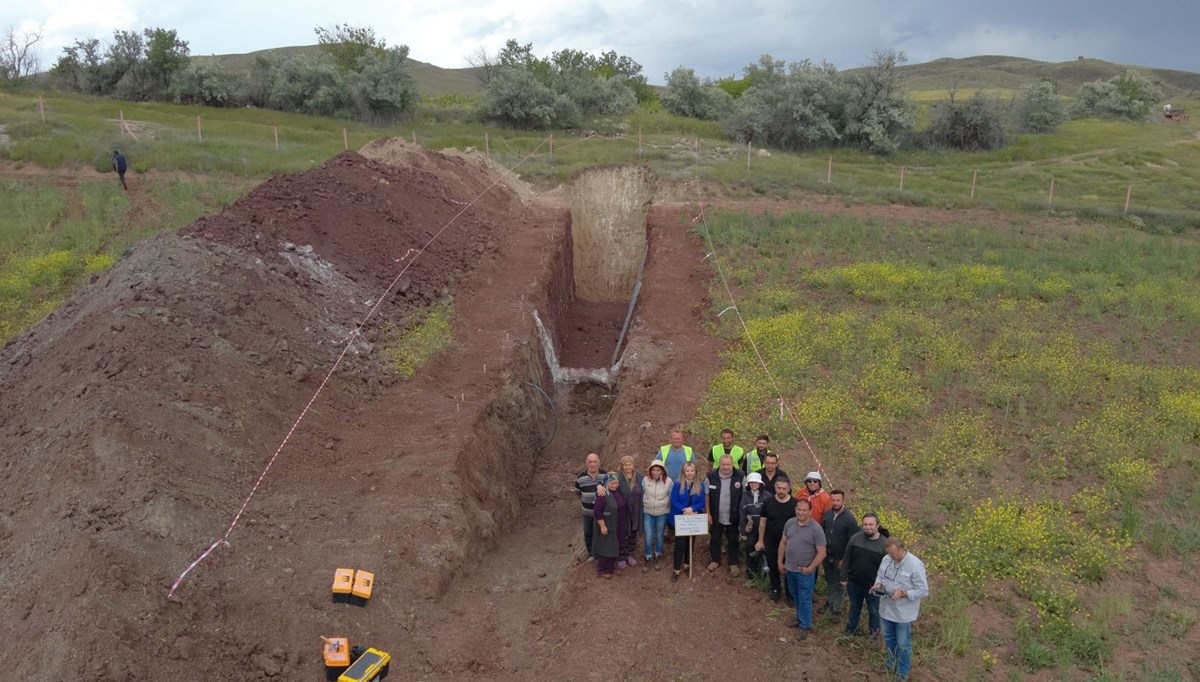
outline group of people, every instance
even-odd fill
[[[575,490],[582,504],[584,545],[599,577],[606,580],[640,563],[636,557],[639,536],[643,539],[641,572],[660,569],[665,561],[665,536],[673,530],[676,516],[706,515],[709,532],[709,573],[719,570],[724,553],[730,574],[740,577],[743,554],[748,578],[767,577],[772,602],[786,597],[796,610],[788,626],[797,628],[799,640],[806,639],[813,625],[813,598],[818,577],[823,573],[826,589],[825,609],[833,623],[840,622],[845,604],[849,606],[844,632],[857,636],[864,604],[868,613],[868,634],[883,638],[887,651],[886,668],[905,680],[911,667],[911,627],[929,590],[924,563],[897,538],[890,537],[873,512],[865,514],[860,523],[846,506],[846,494],[840,490],[825,490],[820,470],[808,472],[795,495],[791,478],[783,471],[766,435],[759,436],[751,450],[735,445],[733,431],[725,429],[704,460],[698,460],[678,429],[670,433],[670,442],[657,449],[644,471],[639,471],[633,456],[622,456],[617,472],[605,472],[596,453],[587,454],[584,470],[576,477]],[[676,582],[692,563],[692,536],[674,533],[671,581]],[[697,470],[701,461],[710,470],[702,477]]]

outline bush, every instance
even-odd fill
[[[726,133],[739,142],[753,141],[762,146],[771,146],[789,150],[801,150],[836,143],[841,137],[837,125],[841,107],[840,79],[834,67],[828,63],[816,64],[807,60],[791,65],[786,73],[778,70],[764,71],[756,76],[757,82],[736,101],[731,114],[723,122]]]
[[[1071,113],[1076,118],[1092,117],[1136,120],[1143,118],[1149,113],[1150,109],[1162,96],[1161,92],[1153,83],[1137,72],[1130,70],[1107,81],[1094,81],[1082,84]]]
[[[929,148],[980,151],[996,149],[1004,146],[1008,139],[1004,124],[1005,114],[1000,102],[978,90],[970,99],[964,101],[953,98],[936,105],[931,112],[931,124],[922,134],[922,144]]]
[[[243,87],[241,77],[221,71],[211,60],[194,60],[174,81],[171,88],[175,103],[192,104],[215,107],[232,106],[236,104],[237,93]]]
[[[572,125],[578,118],[578,110],[568,98],[559,96],[549,87],[540,82],[532,71],[523,68],[502,67],[493,75],[480,108],[481,114],[487,118],[520,128],[544,128],[564,125],[569,121]]]
[[[662,99],[662,105],[668,112],[676,115],[705,120],[718,120],[729,113],[733,100],[732,94],[709,81],[701,82],[693,69],[680,66],[666,76],[667,92]]]
[[[1031,133],[1042,133],[1051,131],[1069,117],[1053,83],[1045,80],[1022,87],[1018,101],[1017,110],[1017,125],[1021,130]]]
[[[843,140],[846,144],[874,153],[889,153],[896,150],[902,137],[908,134],[915,125],[915,105],[901,87],[897,67],[907,60],[903,52],[888,50],[875,53],[872,65],[848,76],[844,90],[845,95]]]

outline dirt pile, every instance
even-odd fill
[[[347,152],[308,173],[273,178],[224,211],[173,234],[148,240],[58,311],[0,351],[0,556],[0,627],[13,677],[92,680],[310,678],[319,635],[350,631],[383,643],[404,641],[406,601],[439,589],[463,565],[462,541],[494,535],[504,511],[516,507],[511,482],[529,474],[525,459],[495,465],[487,453],[534,452],[549,430],[540,396],[521,385],[541,371],[535,347],[504,335],[472,338],[478,328],[517,329],[526,312],[506,302],[504,275],[516,278],[508,289],[537,305],[533,281],[558,252],[548,235],[562,230],[564,217],[530,211],[503,185],[494,187],[463,214],[411,268],[379,312],[391,322],[465,285],[479,302],[456,304],[461,343],[419,380],[403,385],[384,369],[378,325],[368,326],[264,483],[230,542],[195,572],[176,601],[164,599],[173,578],[226,527],[253,482],[355,327],[407,258],[492,183],[459,160],[425,152],[418,165],[386,165]],[[381,583],[370,609],[351,612],[327,603],[332,568],[343,565],[376,570]],[[474,456],[480,464],[464,478],[459,456]],[[462,500],[463,487],[480,489],[472,502]],[[478,360],[492,366],[481,380]]]

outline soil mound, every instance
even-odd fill
[[[411,166],[384,165],[348,151],[310,172],[272,178],[221,213],[172,234],[148,240],[63,307],[0,351],[0,590],[0,629],[13,679],[309,679],[320,630],[350,617],[324,613],[332,567],[397,561],[411,539],[369,532],[390,506],[377,498],[383,466],[412,448],[433,450],[435,443],[406,442],[404,416],[391,413],[382,426],[371,414],[404,393],[382,366],[378,325],[369,327],[295,435],[230,541],[189,578],[187,599],[165,600],[173,578],[224,529],[284,433],[311,396],[352,330],[410,255],[492,183],[464,161],[422,151]],[[459,277],[487,256],[521,204],[507,187],[497,186],[470,207],[411,268],[378,314],[392,322],[450,291]],[[463,513],[441,479],[430,475],[428,489],[445,494],[425,507],[451,523]],[[351,436],[373,429],[371,452],[350,451]],[[435,567],[413,567],[413,580],[436,580]],[[531,427],[527,443],[490,445],[528,448],[545,436]],[[289,649],[270,642],[311,640],[313,647]],[[453,469],[453,460],[420,467]]]
[[[463,151],[453,148],[446,149],[436,155],[432,155],[419,145],[409,143],[401,138],[385,138],[372,141],[363,146],[358,152],[364,156],[389,165],[418,168],[436,173],[444,182],[459,183],[476,182],[484,178],[489,184],[494,182],[505,186],[525,203],[532,201],[535,195],[533,188],[510,169],[490,161],[486,156],[472,150]]]

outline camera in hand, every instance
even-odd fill
[[[881,588],[871,588],[868,593],[873,596],[884,598],[889,596],[888,592]]]

